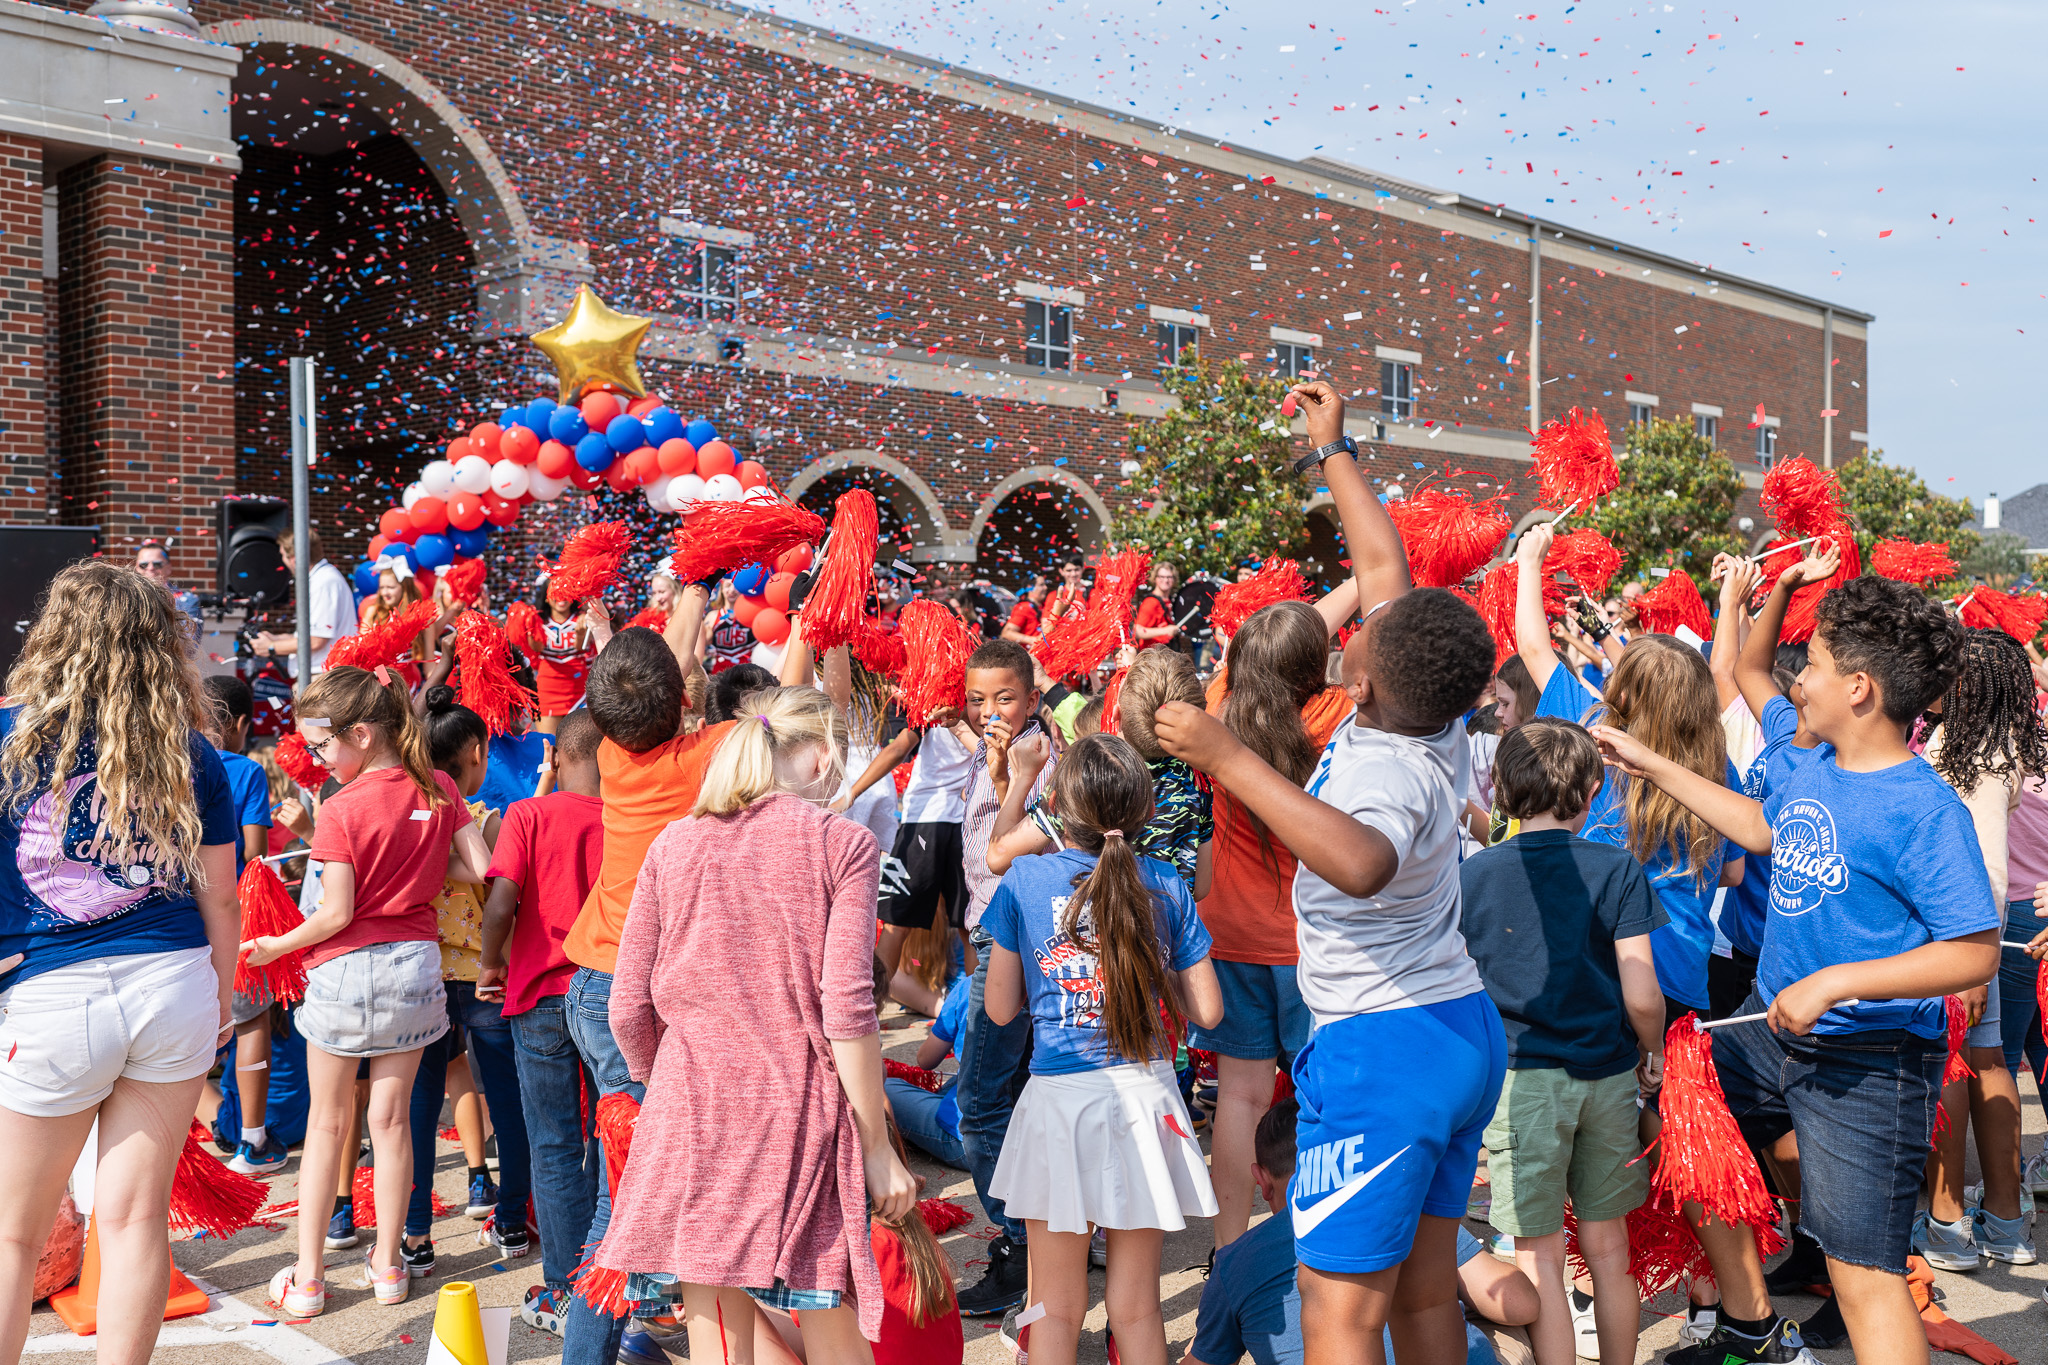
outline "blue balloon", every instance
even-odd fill
[[[547,429],[551,438],[565,445],[577,445],[590,431],[580,412],[572,407],[558,407],[549,415]]]
[[[455,550],[446,536],[430,534],[420,536],[411,548],[418,559],[417,567],[438,570],[452,562]]]
[[[366,560],[356,566],[352,574],[354,588],[359,596],[366,596],[377,591],[379,587],[379,574],[374,561]]]
[[[422,566],[416,545],[412,543],[399,542],[389,545],[383,553],[384,556],[403,560],[409,568],[416,572]]]
[[[550,419],[557,406],[556,401],[544,398],[536,398],[526,406],[524,424],[546,439],[550,436]]]
[[[515,406],[505,410],[500,419],[499,423],[501,430],[510,430],[513,426],[527,426],[527,410],[523,407]]]
[[[622,413],[608,424],[605,430],[605,437],[613,450],[622,455],[639,449],[648,444],[647,434],[640,420],[632,416]]]
[[[658,448],[667,441],[684,437],[685,432],[683,420],[670,409],[662,406],[650,410],[640,419],[645,430],[647,444]]]
[[[733,576],[734,589],[743,596],[755,597],[760,595],[771,573],[769,566],[762,563],[756,563],[738,571]]]
[[[692,419],[686,426],[684,436],[695,447],[700,449],[708,442],[717,439],[718,433],[714,424],[702,416]]]
[[[616,460],[617,454],[605,436],[595,433],[588,433],[576,442],[574,454],[578,464],[592,473],[602,473]]]
[[[490,539],[491,527],[488,522],[476,529],[466,531],[451,527],[447,535],[456,553],[467,558],[477,558],[486,551]]]

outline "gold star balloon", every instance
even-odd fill
[[[530,338],[553,362],[559,380],[559,403],[571,403],[591,384],[613,384],[639,397],[647,392],[637,364],[636,353],[653,319],[623,314],[609,307],[586,284],[580,286],[566,319]]]

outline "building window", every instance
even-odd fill
[[[1413,365],[1409,363],[1383,360],[1381,368],[1381,394],[1380,411],[1384,414],[1403,418],[1412,417],[1414,412]]]
[[[1280,373],[1291,378],[1301,378],[1313,372],[1315,366],[1313,350],[1310,346],[1277,341],[1274,345],[1274,360]]]
[[[1199,328],[1191,323],[1161,321],[1156,324],[1162,363],[1168,365],[1179,364],[1184,352],[1198,349]]]
[[[1695,434],[1701,439],[1712,445],[1718,445],[1718,436],[1719,416],[1704,414],[1696,414],[1694,418]]]
[[[1042,300],[1026,299],[1024,305],[1026,330],[1025,363],[1047,369],[1071,370],[1073,366],[1073,344],[1071,308]]]
[[[1628,421],[1630,426],[1647,426],[1654,419],[1655,409],[1652,405],[1637,403],[1628,403]]]
[[[739,313],[738,251],[734,248],[715,246],[706,243],[690,254],[683,264],[683,275],[677,293],[681,315],[687,318],[710,320],[737,320]]]
[[[1768,469],[1774,462],[1777,439],[1777,427],[1766,424],[1757,426],[1756,447],[1757,464]]]

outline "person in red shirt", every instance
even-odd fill
[[[1077,557],[1070,557],[1060,562],[1060,586],[1053,590],[1042,609],[1043,629],[1048,632],[1068,612],[1080,612],[1085,610],[1087,594],[1084,563]]]
[[[1178,584],[1178,567],[1170,561],[1162,561],[1153,567],[1153,591],[1139,600],[1134,621],[1135,641],[1139,649],[1147,649],[1170,643],[1181,631],[1174,618],[1172,605]]]
[[[1037,577],[1015,602],[1001,637],[1031,647],[1042,638],[1043,627],[1040,609],[1046,598],[1047,585],[1044,579]]]
[[[477,991],[480,999],[501,996],[512,1039],[530,1138],[535,1211],[540,1225],[544,1282],[528,1290],[523,1312],[559,1318],[570,1291],[569,1280],[596,1208],[597,1173],[584,1162],[590,1136],[583,1105],[585,1069],[569,1038],[565,996],[576,968],[563,945],[597,876],[603,858],[602,791],[597,755],[602,736],[588,709],[565,716],[550,757],[555,791],[507,806],[492,859],[488,897],[484,909]]]

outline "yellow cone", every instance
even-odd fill
[[[443,1284],[437,1298],[432,1340],[427,1358],[427,1365],[489,1365],[481,1320],[478,1297],[473,1283],[456,1281]]]

